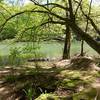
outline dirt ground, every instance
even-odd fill
[[[91,68],[91,64],[90,63],[92,62],[91,58],[89,62],[89,59],[87,64],[86,65],[87,59],[84,60],[83,57],[80,61],[79,57],[77,61],[77,59],[73,59],[72,61],[66,60],[56,62],[50,63],[52,62],[37,63],[35,64],[36,68],[35,70],[38,69],[41,73],[41,71],[45,73],[44,78],[44,79],[40,76],[36,75],[38,74],[35,75],[39,77],[33,77],[37,80],[39,79],[40,83],[37,84],[45,83],[44,82],[49,78],[46,76],[48,71],[49,73],[50,71],[50,75],[48,72],[48,75],[52,76],[56,76],[56,74],[58,75],[59,79],[63,77],[64,78],[65,78],[65,79],[61,79],[62,80],[65,82],[65,80],[66,80],[67,83],[68,81],[69,80],[70,80],[76,77],[76,78],[79,77],[79,79],[85,80],[89,80],[90,78],[88,77],[95,77],[96,74],[97,76],[97,72],[93,71],[96,73],[92,73],[92,71],[89,72],[91,72],[90,74],[86,71],[88,70],[86,66],[88,64]],[[21,100],[20,97],[21,97],[20,95],[20,91],[19,91],[21,87],[25,86],[26,83],[27,85],[27,79],[29,82],[29,78],[31,81],[31,77],[33,79],[31,76],[31,75],[25,78],[23,82],[22,81],[14,82],[13,78],[15,77],[9,77],[10,75],[12,76],[17,75],[26,74],[33,71],[30,68],[31,68],[32,68],[34,64],[31,63],[29,64],[24,65],[27,66],[29,65],[29,68],[25,67],[12,68],[8,66],[4,67],[5,68],[0,68],[0,100]],[[56,93],[61,94],[70,93],[70,91],[63,90],[62,92],[62,88],[58,88],[56,92]],[[57,74],[59,73],[53,73],[54,69],[56,72],[60,72],[62,73]],[[75,68],[77,68],[82,69],[82,71],[81,73],[78,69]],[[68,69],[67,69],[70,65],[73,66]],[[84,73],[86,73],[86,76],[83,77]],[[64,68],[62,72],[61,70],[61,68]],[[5,79],[9,81],[11,81],[9,82],[5,81]],[[56,68],[60,68],[60,71],[58,69]],[[87,69],[85,71],[83,68]],[[12,82],[13,81],[13,84],[9,83]],[[40,68],[43,67],[44,67],[44,69]],[[91,69],[89,68],[89,70],[93,70]],[[47,65],[48,67],[46,70]],[[69,76],[69,79],[67,79],[66,78],[68,78]],[[74,66],[77,65],[79,66]],[[80,66],[82,67],[77,67]],[[60,78],[59,76],[60,74]],[[65,77],[66,75],[67,77]],[[26,100],[25,98],[24,100]],[[84,61],[86,62],[83,62]]]

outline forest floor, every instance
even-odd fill
[[[71,60],[64,60],[53,62],[44,62],[28,63],[22,66],[14,68],[14,67],[7,66],[3,68],[0,69],[0,100],[32,100],[32,99],[29,98],[33,98],[33,100],[82,100],[94,100],[94,99],[96,96],[97,92],[97,88],[100,88],[100,85],[98,87],[98,80],[100,84],[100,71],[99,70],[95,70],[93,66],[98,66],[89,58],[90,59],[84,58],[75,58]]]

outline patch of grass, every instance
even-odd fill
[[[30,87],[27,89],[23,89],[23,90],[25,94],[27,99],[29,100],[33,100],[33,99],[36,95],[36,90],[34,88]]]
[[[45,95],[44,93],[42,94],[37,98],[34,100],[60,100],[58,96],[50,93],[46,93]]]
[[[12,75],[7,75],[5,78],[5,82],[14,83],[18,78],[18,76]]]

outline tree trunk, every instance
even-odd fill
[[[79,55],[84,56],[84,40],[81,40],[81,54]]]
[[[88,45],[93,48],[96,52],[100,54],[100,43],[94,40],[89,34],[85,33],[82,29],[78,27],[76,23],[75,23],[70,20],[68,20],[68,23],[71,28],[75,33],[77,35],[78,34],[84,41],[85,39],[85,43],[86,41]]]
[[[65,36],[66,34],[64,45],[63,58],[64,59],[69,59],[70,57],[70,43],[71,45],[70,41],[71,35],[70,30],[68,25],[66,25]]]
[[[70,28],[67,22],[67,19],[66,19],[65,32],[65,36],[66,34],[65,39],[64,46],[63,55],[63,59],[70,59],[70,48],[71,42],[70,41],[71,37]],[[67,11],[67,8],[66,10],[66,18],[69,18],[71,17],[71,14]],[[72,7],[70,7],[66,2],[66,6],[65,4],[66,8],[68,7],[71,8],[72,11]]]

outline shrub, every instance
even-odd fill
[[[9,61],[10,65],[14,65],[17,66],[21,64],[22,60],[21,55],[21,50],[20,52],[19,48],[16,47],[10,50]]]
[[[16,28],[15,30],[13,27],[6,27],[0,34],[0,40],[11,39],[15,37],[15,34],[17,34]]]

